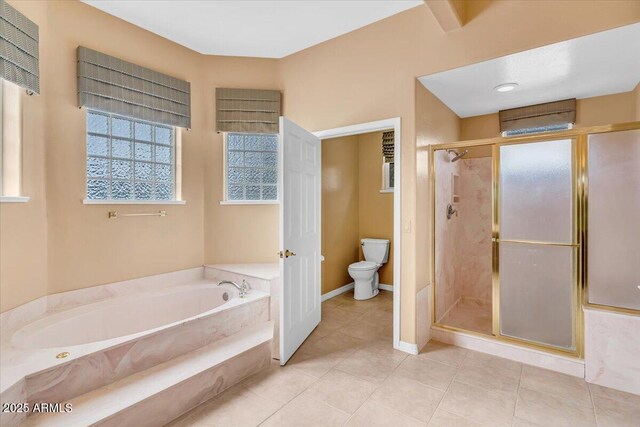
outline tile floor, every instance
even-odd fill
[[[492,335],[492,323],[491,302],[485,303],[462,297],[440,322],[445,325],[456,327],[489,335]]]
[[[250,377],[171,423],[172,427],[197,426],[377,426],[518,426],[604,426],[640,426],[640,397],[589,384],[580,379],[476,352],[431,341],[419,356],[412,356],[392,350],[392,299],[389,293],[384,292],[373,300],[356,302],[348,292],[323,303],[323,321],[283,369],[275,362],[269,369]]]

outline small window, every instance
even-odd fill
[[[506,137],[511,136],[516,136],[532,134],[564,130],[572,129],[573,126],[572,123],[563,123],[561,124],[557,124],[545,126],[526,128],[506,131],[502,132],[502,136]]]
[[[176,189],[175,168],[175,128],[168,126],[90,110],[87,113],[87,162],[86,166],[87,178],[87,199],[94,200],[167,201],[175,200]]]
[[[383,187],[382,191],[386,191],[388,192],[393,191],[394,187],[394,162],[383,162]]]
[[[278,167],[278,134],[225,133],[225,200],[231,202],[262,201],[278,201],[277,187]]]

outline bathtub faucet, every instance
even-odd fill
[[[219,281],[218,286],[225,284],[230,284],[237,288],[239,290],[239,294],[240,298],[242,298],[246,296],[251,288],[251,287],[247,281],[243,279],[242,284],[243,285],[238,285],[238,284],[232,281],[227,280]]]

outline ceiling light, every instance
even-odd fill
[[[517,83],[504,83],[494,87],[494,91],[495,90],[499,92],[509,92],[515,89],[519,86],[518,85]]]

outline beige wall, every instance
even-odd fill
[[[359,157],[359,239],[368,238],[388,239],[390,243],[389,261],[379,269],[380,283],[389,285],[393,285],[394,260],[393,255],[394,244],[393,237],[394,226],[393,209],[394,193],[379,193],[382,186],[382,164],[383,160],[381,143],[382,139],[382,131],[358,135]],[[360,259],[364,261],[364,256],[360,248]]]
[[[416,273],[416,238],[416,153],[414,81],[417,77],[635,22],[640,18],[640,3],[631,1],[582,2],[577,9],[575,1],[538,2],[532,1],[467,2],[466,15],[467,24],[461,29],[444,34],[425,4],[284,58],[280,63],[280,78],[285,95],[284,112],[288,117],[309,130],[318,130],[398,116],[402,119],[402,164],[408,166],[402,168],[402,225],[403,229],[401,279],[401,340],[415,343],[415,297],[419,283]],[[557,16],[571,16],[570,25],[565,22],[559,23]]]
[[[382,153],[381,148],[382,132],[374,132],[360,135],[322,140],[322,250],[325,260],[322,264],[322,294],[329,292],[353,281],[348,273],[348,266],[352,263],[364,259],[360,244],[362,238],[378,238],[391,240],[389,262],[379,269],[380,283],[393,285],[393,193],[380,193],[382,178]]]
[[[429,146],[433,144],[452,142],[460,140],[460,118],[429,91],[417,79],[415,83],[416,145],[417,149],[416,156],[416,169],[417,173],[416,192],[416,282],[418,291],[431,283],[431,203],[429,181]]]
[[[358,166],[359,158],[358,136],[322,140],[322,253],[326,260],[322,264],[322,294],[329,292],[353,281],[348,274],[348,265],[359,260],[359,170]]]
[[[583,127],[627,122],[636,120],[635,116],[637,99],[639,91],[637,87],[635,92],[629,92],[583,99],[578,99],[576,105],[576,127]],[[465,140],[500,137],[498,113],[489,114],[461,119],[460,139]]]
[[[22,186],[21,193],[30,197],[29,203],[0,203],[0,311],[4,311],[47,294],[47,229],[45,180],[45,147],[48,142],[44,129],[45,113],[44,100],[45,94],[38,96],[27,96],[24,90],[20,90],[23,120],[21,124],[22,136]],[[12,2],[14,6],[40,24],[40,32],[47,31],[46,11],[36,4],[24,3],[16,4]],[[47,48],[47,40],[41,40],[41,51]],[[41,63],[46,64],[46,58],[41,58]]]
[[[214,132],[214,87],[231,86],[277,89],[277,64],[275,60],[225,57],[206,57],[79,2],[10,2],[14,6],[40,26],[40,50],[41,96],[24,97],[23,178],[23,194],[32,198],[28,204],[1,204],[1,311],[6,310],[43,295],[127,279],[199,266],[205,262],[250,261],[274,260],[277,246],[277,206],[220,206],[222,187],[222,137]],[[80,44],[191,82],[192,130],[182,130],[182,195],[187,204],[182,206],[161,206],[169,214],[164,218],[135,218],[107,219],[107,211],[144,212],[161,208],[147,205],[129,206],[82,205],[85,192],[85,110],[77,108],[76,83],[76,48]]]
[[[465,27],[445,35],[425,5],[415,8],[279,60],[206,59],[193,52],[80,3],[72,2],[9,2],[41,26],[43,94],[30,101],[39,105],[28,109],[25,115],[45,114],[43,127],[30,130],[35,145],[25,149],[24,182],[41,201],[21,206],[2,207],[2,267],[14,256],[9,271],[2,270],[2,311],[43,294],[42,280],[48,279],[47,292],[56,292],[213,262],[233,259],[237,261],[268,260],[276,247],[277,216],[275,207],[216,207],[221,185],[212,178],[220,168],[220,138],[213,134],[213,83],[239,83],[251,87],[272,85],[284,91],[284,114],[311,131],[393,117],[402,118],[402,210],[403,242],[401,339],[415,343],[415,293],[429,275],[420,272],[422,255],[416,239],[419,228],[416,223],[417,199],[425,194],[418,188],[414,81],[416,77],[639,21],[640,1],[584,1],[576,8],[576,1],[467,1]],[[167,207],[169,217],[147,221],[106,221],[107,207],[80,205],[84,194],[84,111],[76,109],[74,48],[80,43],[192,82],[193,130],[183,134],[183,193],[188,205]],[[559,22],[557,16],[572,16],[571,20]],[[28,230],[29,241],[16,230]],[[46,264],[46,250],[49,268],[34,274]],[[48,244],[40,236],[49,233]],[[44,216],[48,214],[48,226],[44,226]],[[22,291],[26,285],[34,290]]]

